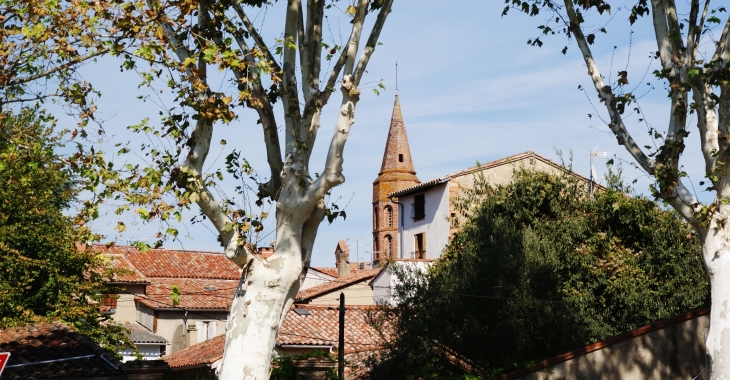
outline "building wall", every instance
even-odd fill
[[[319,305],[324,305],[335,306],[339,305],[339,301],[340,293],[344,293],[345,297],[346,305],[373,305],[374,303],[373,289],[368,284],[368,280],[363,280],[363,281],[353,284],[347,287],[312,299],[308,304]]]
[[[169,342],[166,348],[166,353],[172,353],[200,342],[206,339],[199,339],[196,322],[204,322],[215,323],[214,334],[209,334],[208,339],[220,335],[224,333],[227,316],[227,312],[203,310],[195,310],[188,311],[187,320],[187,326],[183,326],[183,319],[185,315],[183,311],[156,310],[157,320],[155,333],[164,338]]]
[[[704,315],[699,317],[671,325],[659,330],[627,340],[551,366],[533,373],[511,379],[528,380],[596,379],[648,380],[673,379],[694,379],[705,367],[704,330],[709,328],[709,315]]]
[[[113,320],[121,322],[132,322],[136,320],[137,314],[134,298],[137,295],[144,295],[145,291],[145,285],[125,285],[120,287],[124,290],[119,295],[117,302],[117,306],[116,313],[111,316]]]
[[[373,292],[374,303],[378,305],[385,304],[395,305],[392,293],[399,282],[398,278],[392,272],[392,268],[397,265],[410,267],[410,269],[417,269],[423,271],[427,269],[430,264],[430,261],[422,261],[398,261],[390,264],[375,277],[370,285]]]
[[[309,269],[305,278],[300,288],[300,291],[334,280],[335,278],[315,270]]]
[[[449,189],[450,185],[448,182],[428,189],[421,193],[401,197],[400,201],[404,206],[403,232],[401,236],[402,247],[399,251],[400,259],[410,259],[415,258],[415,234],[425,233],[426,241],[426,259],[435,259],[439,257],[442,251],[449,241],[450,223],[448,219],[449,215]],[[418,220],[413,220],[414,205],[414,197],[419,194],[425,194],[425,218]]]

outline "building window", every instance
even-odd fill
[[[403,154],[399,154],[399,162],[403,162]]]
[[[415,259],[426,259],[426,238],[425,233],[414,234]]]
[[[385,243],[386,245],[385,249],[386,257],[390,258],[391,257],[392,247],[392,238],[390,235],[386,235],[386,239]]]
[[[393,223],[392,224],[393,215],[393,211],[391,207],[389,206],[385,206],[387,225],[388,227],[392,227]]]
[[[380,253],[378,249],[378,244],[377,237],[374,241],[373,245],[374,251],[374,257],[376,260],[380,258]]]
[[[414,210],[413,217],[414,220],[425,219],[425,195],[423,194],[414,195],[413,212]]]
[[[377,230],[378,226],[378,212],[377,208],[374,208],[373,211],[373,229],[376,230]]]
[[[118,295],[114,294],[105,294],[103,300],[103,306],[107,307],[111,309],[117,309],[117,303]]]

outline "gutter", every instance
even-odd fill
[[[334,346],[330,345],[299,345],[281,344],[277,343],[276,346],[283,348],[309,348],[307,349],[318,348],[327,349],[330,353],[334,352]]]

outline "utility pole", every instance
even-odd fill
[[[345,313],[345,296],[343,292],[340,295],[339,320],[339,335],[338,358],[338,375],[340,380],[344,380],[344,335]]]

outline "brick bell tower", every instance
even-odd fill
[[[373,183],[373,264],[378,264],[387,262],[389,258],[397,258],[399,250],[398,226],[399,222],[399,204],[389,202],[388,194],[419,184],[411,157],[406,131],[399,102],[399,96],[396,92],[391,122],[381,168],[377,178]]]

